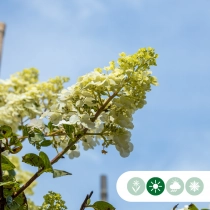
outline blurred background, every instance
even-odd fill
[[[7,26],[4,41],[1,69],[1,79],[7,79],[12,74],[25,68],[34,67],[40,69],[40,80],[44,81],[54,76],[70,76],[70,81],[66,87],[75,83],[78,77],[91,71],[96,67],[102,67],[107,66],[109,61],[117,59],[119,53],[123,51],[129,54],[136,52],[141,47],[153,47],[159,55],[157,62],[158,66],[151,69],[159,81],[160,85],[147,94],[147,105],[134,115],[134,123],[135,127],[132,131],[132,141],[134,145],[134,150],[128,158],[122,158],[115,148],[109,148],[106,155],[101,154],[101,147],[85,152],[81,149],[81,158],[71,160],[67,157],[56,164],[56,168],[70,171],[73,175],[52,180],[52,175],[47,173],[40,177],[33,198],[36,204],[40,205],[43,201],[42,197],[50,190],[61,193],[69,210],[79,209],[87,193],[94,191],[92,198],[93,202],[100,199],[100,176],[104,173],[108,178],[108,201],[119,210],[137,210],[141,209],[148,210],[152,209],[161,210],[171,209],[176,203],[130,203],[121,199],[116,192],[116,183],[119,176],[126,171],[145,170],[210,170],[210,118],[209,114],[210,106],[209,92],[210,88],[210,0],[117,0],[113,1],[91,0],[2,0],[0,4],[0,22],[4,22]],[[26,144],[25,149],[20,156],[28,152],[36,152],[34,147]],[[36,170],[32,167],[22,163],[23,168],[32,171]],[[56,154],[53,150],[46,150],[51,158]],[[208,207],[208,203],[195,203],[199,207]],[[180,203],[179,207],[183,207],[187,203]]]

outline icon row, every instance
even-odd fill
[[[165,189],[166,189],[169,194],[176,196],[176,195],[180,195],[184,190],[184,183],[181,179],[177,177],[173,177],[168,180],[165,185],[165,183],[162,179],[158,177],[154,177],[148,180],[146,186],[145,183],[141,178],[137,177],[133,177],[133,178],[129,180],[127,184],[127,188],[130,194],[134,195],[138,195],[142,194],[145,190],[145,188],[147,189],[148,193],[149,193],[154,196],[157,196],[163,193]],[[202,180],[196,177],[191,177],[193,178],[188,179],[185,185],[186,190],[189,194],[194,196],[198,195],[203,191],[204,187]]]

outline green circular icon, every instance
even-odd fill
[[[140,178],[139,177],[135,177],[131,179],[130,179],[127,184],[127,188],[130,194],[135,195],[139,195],[143,193],[145,189],[145,185],[144,181]]]
[[[156,196],[161,194],[164,190],[165,189],[165,185],[163,180],[157,177],[154,177],[150,179],[149,180],[147,183],[146,188],[147,186],[147,191],[152,195]]]
[[[186,183],[185,186],[186,190],[190,195],[194,195],[194,196],[198,195],[202,192],[204,188],[204,184],[203,184],[202,180],[196,177],[194,177],[190,178]]]
[[[167,181],[166,186],[166,188],[169,194],[174,195],[178,195],[182,193],[184,189],[184,183],[181,179],[177,177],[172,177],[174,178],[171,178]]]

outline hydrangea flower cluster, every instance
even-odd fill
[[[43,111],[48,109],[55,103],[57,99],[57,95],[63,88],[63,84],[70,79],[66,77],[57,77],[46,82],[38,83],[38,70],[34,68],[25,69],[21,72],[19,72],[13,75],[7,80],[0,80],[0,125],[7,125],[11,127],[15,133],[19,125],[23,125],[23,123],[27,118],[32,119],[36,117],[41,115]]]
[[[58,95],[58,102],[48,109],[41,117],[48,117],[51,122],[58,128],[64,131],[64,126],[67,125],[74,127],[72,134],[66,138],[66,145],[68,145],[70,141],[81,142],[85,150],[92,149],[99,144],[99,140],[102,140],[103,152],[110,145],[114,145],[122,157],[127,157],[133,149],[133,145],[131,142],[131,134],[129,129],[133,129],[132,116],[137,110],[142,108],[146,103],[146,92],[151,91],[151,85],[158,85],[157,78],[153,76],[149,66],[156,65],[156,58],[159,56],[155,53],[154,49],[149,47],[140,49],[133,55],[126,55],[125,53],[121,53],[117,63],[118,65],[113,61],[111,61],[109,66],[104,68],[97,68],[92,72],[80,77],[75,85],[63,90]],[[68,154],[71,158],[79,156],[78,147],[77,145],[76,148],[72,149]],[[63,148],[62,138],[58,138],[56,143]]]

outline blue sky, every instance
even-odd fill
[[[56,164],[57,168],[72,172],[74,176],[52,180],[51,174],[45,174],[38,179],[38,185],[35,190],[34,200],[37,204],[41,204],[43,195],[52,190],[61,193],[70,210],[78,209],[87,193],[93,190],[93,201],[99,199],[99,176],[105,173],[108,177],[109,200],[117,209],[124,210],[154,209],[158,210],[171,209],[174,203],[129,203],[121,199],[116,192],[116,181],[121,174],[130,170],[210,170],[210,158],[209,154],[210,140],[210,120],[209,116],[210,102],[209,94],[210,86],[210,49],[210,0],[117,0],[113,1],[109,0],[104,1],[98,0],[29,0],[1,0],[0,5],[0,21],[7,23],[2,63],[1,76],[4,80],[11,74],[26,68],[35,67],[40,70],[40,80],[43,81],[55,76],[69,76],[71,80],[68,85],[74,84],[78,77],[91,71],[96,67],[105,67],[110,60],[117,59],[119,53],[123,51],[130,54],[136,52],[139,48],[150,46],[154,48],[159,55],[157,62],[158,66],[152,68],[153,73],[158,79],[160,85],[147,94],[147,105],[133,116],[135,127],[132,131],[132,140],[135,149],[127,159],[121,158],[115,148],[109,148],[108,154],[103,156],[100,152],[101,148],[82,153],[80,158],[72,160],[67,158]],[[35,151],[32,146],[26,145],[27,152]],[[208,203],[197,203],[198,206],[207,207]],[[33,172],[33,167],[22,165]],[[50,151],[50,157],[55,156],[54,151]]]

